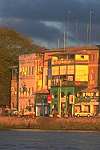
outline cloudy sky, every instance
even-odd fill
[[[70,46],[71,45],[77,44],[92,43],[92,44],[96,43],[96,44],[100,43],[100,0],[0,0],[0,26],[6,26],[11,28],[16,29],[16,31],[20,32],[27,36],[32,37],[33,40],[37,43],[43,46],[45,46],[49,48],[53,47],[57,47],[58,42],[59,40],[59,46],[62,47],[63,39],[63,34],[65,30],[66,32],[66,45]],[[90,27],[90,18],[91,18],[91,26]],[[91,27],[91,30],[90,35],[89,32],[90,28]]]

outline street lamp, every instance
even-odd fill
[[[61,85],[60,72],[60,65],[59,68],[59,81],[58,94],[58,107],[59,117],[61,117]]]
[[[71,11],[68,11],[67,13],[67,17],[65,17],[64,22],[64,51],[66,48],[66,37],[67,39],[67,44],[68,42],[68,36],[69,30],[68,32],[69,28],[69,16],[71,13]],[[66,18],[67,20],[67,33],[66,30]]]
[[[59,114],[61,118],[61,79],[59,79]]]

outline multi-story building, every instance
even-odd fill
[[[26,55],[19,56],[19,106],[18,106],[20,111],[21,111],[26,108],[29,107],[31,107],[33,110],[34,112],[34,106],[35,104],[34,97],[36,93],[36,92],[40,92],[43,88],[43,71],[42,73],[43,65],[43,60],[42,56],[43,57],[41,53],[32,53],[34,54]]]
[[[61,115],[69,114],[73,116],[75,112],[86,111],[84,112],[98,113],[99,109],[99,104],[100,82],[100,50],[99,46],[86,46],[84,47],[69,47],[65,49],[58,49],[46,50],[41,52],[30,54],[23,55],[19,56],[19,66],[18,89],[18,101],[17,99],[18,105],[18,109],[20,110],[24,110],[25,108],[29,108],[36,112],[36,116],[43,115],[50,113],[54,110],[55,110]]]
[[[98,112],[99,110],[99,76],[100,72],[99,67],[100,62],[99,57],[100,53],[98,47],[76,47],[72,48],[67,48],[66,51],[60,49],[60,52],[59,50],[55,51],[55,54],[52,55],[51,59],[49,59],[49,65],[48,69],[51,74],[48,73],[48,80],[50,84],[49,78],[51,81],[51,86],[50,91],[51,89],[51,95],[53,95],[53,107],[58,111],[60,115],[63,114],[69,114],[74,115],[75,112],[79,112],[81,111],[94,113],[94,114]],[[53,52],[54,53],[54,49]]]

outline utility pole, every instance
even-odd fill
[[[57,43],[57,47],[60,48],[60,42],[58,38]]]
[[[88,45],[89,41],[89,24],[87,24],[86,27],[86,40],[88,41],[86,41]]]
[[[66,48],[66,38],[67,40],[67,44],[68,42],[68,38],[69,26],[69,16],[71,12],[69,10],[67,13],[67,17],[65,15],[64,22],[64,44],[63,42],[64,46],[64,52]],[[66,21],[67,23],[67,33],[66,30]],[[67,19],[67,22],[66,20]]]
[[[67,40],[67,45],[69,45],[69,44],[70,38],[69,40],[70,34],[70,24],[71,26],[70,21],[70,16],[71,12],[72,11],[68,10],[67,15],[67,22],[66,20],[67,24],[67,32],[66,36]]]
[[[64,50],[65,52],[66,44],[66,19],[64,17],[64,28],[63,41]]]
[[[78,21],[76,19],[75,26],[75,30],[77,39],[78,41]]]
[[[91,45],[92,35],[92,18],[93,10],[91,8],[89,16],[89,42]]]
[[[66,32],[64,30],[64,52],[66,48]]]

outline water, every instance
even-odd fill
[[[49,132],[41,131],[43,132],[35,131],[36,132],[30,131],[0,131],[0,150],[100,150],[100,133],[92,132],[56,132]]]

